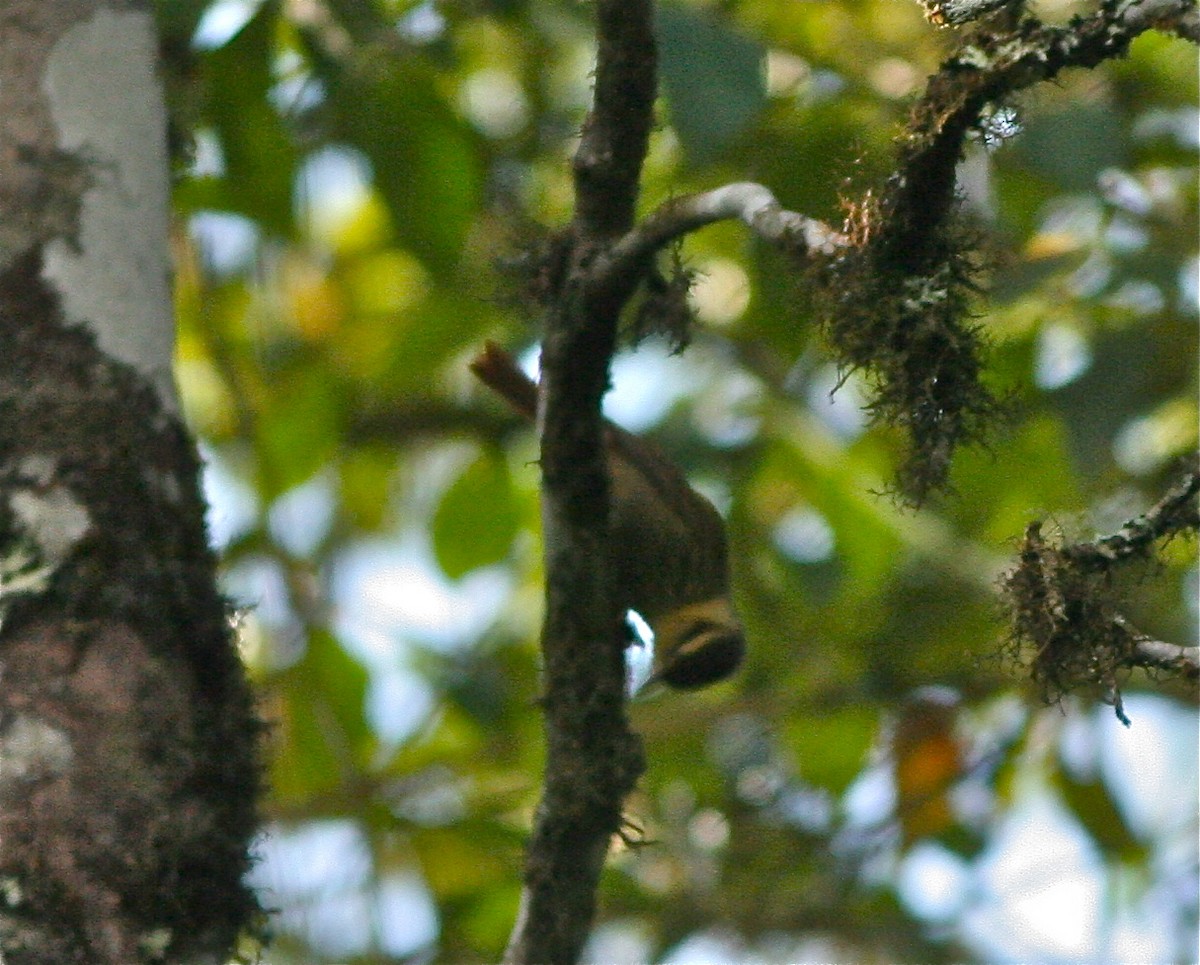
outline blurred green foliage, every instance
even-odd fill
[[[985,238],[988,287],[975,309],[992,345],[988,379],[1019,406],[988,447],[959,454],[951,494],[914,514],[883,497],[900,445],[892,430],[865,426],[860,407],[870,388],[827,362],[797,277],[731,224],[689,237],[681,256],[695,273],[696,343],[679,359],[646,344],[628,370],[658,411],[640,419],[729,516],[738,604],[752,644],[746,671],[714,691],[639,701],[631,708],[651,765],[629,809],[630,839],[605,878],[595,954],[660,961],[677,943],[707,935],[711,958],[867,961],[1030,960],[1059,954],[988,888],[987,867],[1024,846],[1015,832],[1034,800],[1088,842],[1081,874],[1110,898],[1080,958],[1123,957],[1101,937],[1154,907],[1160,941],[1147,955],[1186,959],[1196,948],[1195,786],[1176,788],[1178,814],[1139,826],[1130,807],[1132,774],[1092,746],[1116,740],[1094,695],[1046,709],[998,656],[1004,636],[994,586],[1029,519],[1045,518],[1074,538],[1109,531],[1153,502],[1196,437],[1196,52],[1184,42],[1145,35],[1126,58],[1025,93],[1002,108],[962,164],[963,199]],[[556,0],[284,2],[161,0],[165,65],[182,152],[176,185],[179,369],[186,412],[212,464],[213,530],[225,553],[231,595],[242,604],[244,652],[272,729],[264,901],[280,910],[270,962],[496,961],[515,915],[523,842],[542,773],[536,649],[541,584],[535,444],[529,429],[471,383],[465,364],[486,336],[522,351],[539,331],[506,265],[571,212],[570,153],[587,105],[591,51],[588,6]],[[644,180],[643,207],[731,180],[760,180],[798,211],[839,223],[842,205],[884,175],[909,105],[955,39],[899,0],[730,1],[661,7],[663,99]],[[1195,639],[1196,544],[1180,540],[1121,587],[1132,623],[1163,640]],[[1124,688],[1162,696],[1128,704],[1147,756],[1195,739],[1195,693],[1135,674]],[[929,911],[904,883],[918,853],[942,855],[976,884],[950,911]],[[342,842],[325,864],[307,830]],[[1063,763],[1082,742],[1093,749],[1088,767]],[[1076,8],[1047,1],[1038,12],[1059,20]],[[1022,897],[1054,884],[1054,865]]]

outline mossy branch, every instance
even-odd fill
[[[882,423],[904,427],[910,438],[910,453],[898,476],[902,494],[915,504],[947,485],[953,455],[960,446],[981,440],[1004,408],[983,381],[986,342],[970,314],[978,291],[974,233],[965,228],[959,216],[955,174],[968,136],[980,130],[989,111],[1023,89],[1054,78],[1069,67],[1089,68],[1124,54],[1135,37],[1152,27],[1195,38],[1196,4],[1191,0],[1105,0],[1095,13],[1056,27],[1025,16],[1008,28],[989,20],[969,31],[956,51],[930,79],[900,140],[896,169],[881,188],[851,205],[845,231],[850,240],[827,274],[817,278],[825,330],[845,370],[865,370],[874,386],[873,416]]]
[[[1040,520],[1028,524],[1017,565],[1003,580],[1002,593],[1012,621],[1011,647],[1016,658],[1032,651],[1028,669],[1048,700],[1056,700],[1078,686],[1094,686],[1113,705],[1123,722],[1128,723],[1121,706],[1118,673],[1136,667],[1179,674],[1186,680],[1200,680],[1200,649],[1159,641],[1133,627],[1120,611],[1120,601],[1114,598],[1113,578],[1122,566],[1134,560],[1150,558],[1160,541],[1200,530],[1200,469],[1187,472],[1148,512],[1126,523],[1117,533],[1082,542],[1057,544],[1044,537]]]
[[[623,802],[644,768],[641,744],[626,720],[623,615],[611,591],[608,545],[609,482],[600,409],[622,308],[637,282],[597,282],[589,268],[631,225],[652,119],[656,85],[656,57],[650,0],[598,0],[597,15],[598,52],[593,103],[574,162],[576,201],[575,221],[556,247],[560,267],[545,294],[546,315],[539,407],[541,438],[542,503],[547,581],[542,647],[545,665],[544,708],[547,749],[543,791],[527,852],[521,906],[504,960],[511,965],[575,962],[580,956],[594,917],[596,889],[611,838],[620,831]]]

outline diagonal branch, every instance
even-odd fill
[[[1082,564],[1105,568],[1112,564],[1135,556],[1147,554],[1157,540],[1188,530],[1200,530],[1200,506],[1195,502],[1200,490],[1200,471],[1191,471],[1186,474],[1147,512],[1125,523],[1116,533],[1064,548],[1064,552],[1072,559]]]
[[[895,264],[917,269],[939,253],[936,228],[951,214],[955,201],[955,171],[965,137],[978,126],[987,108],[1036,83],[1052,80],[1068,68],[1093,68],[1107,60],[1123,56],[1137,36],[1153,28],[1189,36],[1195,34],[1197,17],[1195,0],[1105,0],[1094,14],[1078,17],[1063,26],[1049,25],[1027,16],[1011,31],[974,34],[930,79],[924,96],[915,108],[896,172],[882,201],[884,220],[877,224],[874,243]]]

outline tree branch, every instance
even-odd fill
[[[1136,641],[1136,659],[1134,664],[1149,669],[1159,669],[1181,674],[1186,679],[1196,680],[1200,677],[1200,647],[1193,646],[1189,647],[1156,640],[1147,637]]]
[[[1194,43],[1200,43],[1200,10],[1195,3],[1184,0],[1141,0],[1141,2],[1127,2],[1120,14],[1128,29],[1143,32],[1148,29],[1156,29],[1167,32]]]
[[[550,294],[543,347],[539,409],[541,436],[542,505],[547,582],[542,647],[545,664],[544,706],[547,747],[544,787],[527,853],[521,907],[504,959],[507,964],[576,962],[589,933],[595,910],[595,893],[611,836],[620,830],[622,804],[644,768],[641,746],[626,719],[623,614],[612,594],[608,540],[609,482],[600,409],[621,310],[634,286],[592,285],[587,266],[617,237],[630,229],[653,115],[656,61],[650,0],[599,0],[597,11],[598,53],[594,99],[574,161],[576,209],[562,281]]]
[[[610,285],[622,279],[639,277],[648,259],[665,246],[702,227],[723,220],[739,219],[765,241],[798,258],[806,257],[813,252],[830,256],[847,243],[846,237],[822,222],[783,208],[768,188],[752,182],[736,182],[709,191],[669,200],[621,237],[591,269],[594,285]]]
[[[966,135],[979,124],[985,108],[1037,83],[1051,80],[1067,68],[1092,68],[1104,61],[1124,55],[1135,38],[1149,29],[1164,29],[1186,36],[1194,34],[1197,17],[1195,0],[1105,0],[1095,13],[1060,26],[1048,25],[1028,16],[1009,31],[974,32],[930,80],[923,99],[915,108],[897,172],[882,203],[884,219],[877,226],[876,242],[899,264],[918,266],[937,244],[937,227],[950,215],[955,199],[955,170]]]
[[[1156,640],[1136,629],[1120,614],[1113,616],[1113,621],[1116,626],[1128,633],[1132,641],[1132,654],[1128,661],[1129,665],[1178,673],[1186,679],[1195,680],[1200,679],[1200,646],[1187,646]]]
[[[593,107],[584,125],[580,144],[573,161],[576,199],[575,225],[581,237],[589,239],[607,239],[627,231],[633,222],[642,164],[647,153],[656,89],[657,58],[651,0],[600,0],[597,7],[597,30],[598,48]]]
[[[1015,657],[1024,643],[1034,650],[1030,671],[1052,701],[1080,684],[1098,687],[1126,724],[1121,705],[1117,674],[1123,669],[1137,667],[1174,672],[1191,681],[1200,678],[1200,648],[1181,646],[1156,640],[1132,626],[1118,610],[1119,602],[1113,600],[1112,572],[1121,564],[1150,555],[1157,541],[1200,528],[1200,509],[1195,502],[1200,489],[1200,470],[1192,468],[1146,513],[1126,523],[1116,534],[1081,543],[1055,545],[1042,535],[1039,521],[1028,525],[1018,566],[1004,579],[1003,592],[1013,620],[1012,643]]]
[[[1134,556],[1144,556],[1158,539],[1169,537],[1183,531],[1200,529],[1200,505],[1195,501],[1200,489],[1200,471],[1193,471],[1186,474],[1146,513],[1126,522],[1117,533],[1088,542],[1076,543],[1064,548],[1063,553],[1079,563],[1103,568]]]
[[[870,194],[852,209],[846,227],[851,240],[820,281],[825,332],[844,367],[869,369],[876,377],[877,389],[871,407],[878,420],[906,428],[911,440],[909,457],[899,470],[900,489],[915,504],[946,484],[954,451],[985,436],[1000,406],[981,380],[985,344],[970,312],[978,288],[973,233],[957,223],[956,173],[966,138],[985,124],[988,110],[1035,83],[1052,79],[1068,67],[1090,67],[1124,54],[1135,37],[1152,27],[1194,34],[1195,0],[1103,0],[1097,12],[1056,27],[1026,16],[1009,27],[993,22],[972,28],[954,55],[931,77],[902,137],[895,171],[875,196]]]

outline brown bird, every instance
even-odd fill
[[[609,532],[613,558],[614,590],[621,605],[638,613],[654,631],[655,653],[649,683],[659,681],[678,689],[699,688],[729,677],[741,663],[745,649],[743,630],[730,601],[727,545],[724,523],[714,506],[688,484],[679,471],[654,443],[634,435],[605,420],[605,436],[611,480]],[[471,365],[473,373],[527,419],[536,420],[537,387],[502,349],[490,341]]]

